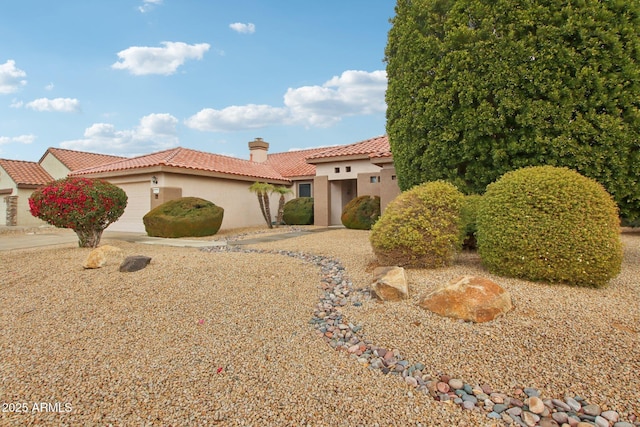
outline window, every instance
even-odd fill
[[[311,183],[301,183],[299,184],[298,185],[298,197],[311,197]]]
[[[351,172],[351,166],[346,166],[346,172]]]
[[[334,173],[340,173],[340,169],[339,167],[335,167],[334,169]]]
[[[370,183],[379,183],[380,181],[380,176],[370,176]]]
[[[397,179],[396,175],[392,175],[391,179],[394,181]]]

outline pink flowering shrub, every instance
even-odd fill
[[[102,180],[74,177],[56,180],[45,187],[35,190],[29,199],[30,212],[33,216],[37,217],[58,228],[68,228],[74,230],[79,237],[79,247],[97,247],[103,232],[106,227],[121,217],[127,204],[127,195],[121,188]]]

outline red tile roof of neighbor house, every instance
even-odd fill
[[[62,163],[71,171],[87,168],[102,164],[113,162],[118,160],[125,159],[125,157],[93,153],[72,150],[49,147],[38,162],[41,162],[49,152]]]
[[[390,147],[388,139],[386,135],[373,138],[352,144],[334,147],[308,157],[307,158],[307,162],[312,163],[335,160],[337,158],[347,157],[352,158],[361,156],[366,159],[384,153],[390,153]]]
[[[0,159],[0,166],[5,170],[8,175],[16,184],[18,186],[24,185],[33,186],[45,185],[55,179],[38,163],[28,161],[14,160]]]
[[[315,175],[315,165],[309,164],[304,160],[308,157],[327,150],[325,146],[324,148],[316,148],[278,153],[268,154],[267,163],[270,165],[279,173],[284,177],[290,178],[294,177],[313,176]]]
[[[137,157],[119,160],[106,164],[74,171],[69,175],[88,175],[138,169],[157,166],[164,166],[195,170],[262,179],[282,181],[288,181],[268,163],[257,163],[242,159],[194,150],[180,147],[175,148]]]

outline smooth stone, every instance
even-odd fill
[[[485,394],[490,395],[493,391],[490,385],[486,384],[482,384],[484,385],[481,385],[481,388]]]
[[[545,407],[543,402],[539,397],[533,396],[528,399],[528,403],[529,409],[532,413],[536,414],[540,414],[544,411]],[[525,393],[526,391],[528,389],[525,389]]]
[[[464,391],[468,394],[473,394],[473,389],[469,384],[465,384],[463,387]]]
[[[537,389],[533,388],[524,388],[524,393],[529,397],[540,397],[540,393]]]
[[[489,400],[489,396],[484,393],[479,393],[481,394],[476,395],[476,398],[480,401],[482,401]]]
[[[616,422],[613,427],[634,427],[634,425],[630,423],[626,422]]]
[[[519,407],[513,407],[506,410],[506,411],[509,415],[516,416],[520,416],[522,413],[522,409]]]
[[[565,401],[566,403],[570,408],[572,410],[577,412],[582,407],[579,402],[575,399],[570,397],[565,397]]]
[[[567,420],[568,424],[572,427],[576,427],[581,421],[580,419],[573,415],[570,415]]]
[[[567,412],[571,410],[571,407],[567,404],[561,400],[557,399],[552,399],[552,401],[551,401],[555,407],[556,407],[563,410],[563,411]]]
[[[454,403],[459,405],[463,403],[463,400],[462,399],[458,397],[459,398],[455,398],[454,401]]]
[[[418,386],[418,382],[417,379],[411,376],[407,376],[406,378],[405,376],[405,381],[409,386],[416,387]]]
[[[497,413],[500,413],[504,411],[508,408],[508,406],[503,404],[495,404],[493,407],[493,411]]]
[[[583,407],[582,408],[583,412],[588,415],[595,416],[597,416],[601,414],[601,407],[595,404],[590,404]]]
[[[559,427],[560,424],[553,419],[551,418],[545,417],[541,419],[539,425],[541,427]]]
[[[528,427],[534,427],[540,419],[540,417],[535,414],[528,411],[523,411],[523,412],[521,416],[522,419]]]
[[[463,395],[467,395],[467,394],[464,390],[458,389],[459,390],[455,390],[455,394],[460,397],[465,396]]]
[[[551,417],[557,422],[561,424],[564,424],[568,422],[568,415],[564,412],[556,412],[552,414],[551,413]]]
[[[510,399],[509,403],[514,406],[522,408],[524,405],[524,404],[520,399],[514,398],[510,398]]]
[[[443,382],[438,382],[437,385],[437,390],[442,393],[447,393],[450,389],[449,385],[447,383]]]
[[[589,415],[582,413],[580,414],[578,414],[578,416],[581,420],[582,421],[587,421],[594,422],[595,420],[595,416]]]
[[[594,424],[587,422],[580,422],[575,426],[578,427],[593,427],[594,425]]]
[[[496,419],[500,419],[502,418],[500,414],[495,412],[490,412],[488,415],[489,418]]]
[[[609,421],[603,417],[599,416],[596,416],[595,422],[598,427],[609,427]]]
[[[464,386],[464,384],[462,380],[456,379],[450,379],[448,383],[448,385],[452,388],[450,389],[458,390],[463,388]]]
[[[473,402],[469,401],[463,401],[462,403],[462,407],[467,410],[472,410],[475,406],[475,404]]]
[[[610,410],[609,411],[605,411],[600,414],[601,416],[611,422],[617,422],[619,419],[619,415],[616,411]]]
[[[499,404],[505,403],[504,402],[504,397],[502,394],[498,393],[492,393],[490,394],[490,398],[494,403]]]
[[[474,405],[477,404],[478,400],[475,396],[466,394],[467,395],[461,396],[461,397],[463,401],[472,402]]]

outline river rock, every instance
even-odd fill
[[[133,272],[138,271],[145,268],[151,261],[151,257],[140,255],[136,255],[134,256],[130,256],[126,257],[120,266],[119,269],[120,272]]]
[[[94,269],[103,267],[111,256],[118,257],[122,257],[122,250],[117,247],[108,245],[104,245],[96,248],[91,251],[87,257],[83,264],[83,268],[88,269]]]

